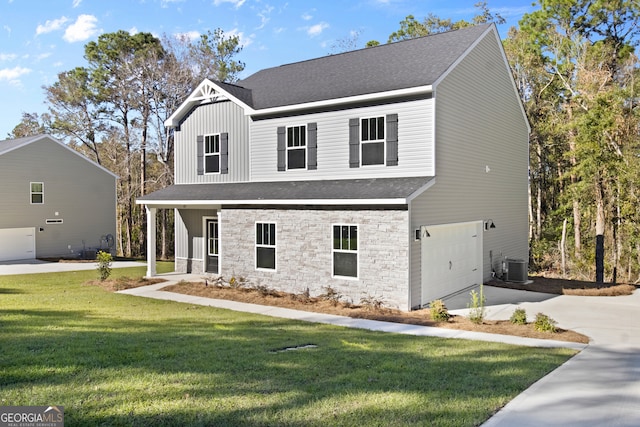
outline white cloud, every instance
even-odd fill
[[[21,67],[15,67],[11,69],[7,68],[3,69],[0,69],[0,81],[7,81],[12,84],[20,84],[19,77],[20,77],[29,73],[33,70]]]
[[[36,29],[36,35],[44,34],[61,29],[68,20],[69,19],[64,16],[60,18],[52,20],[47,20],[44,25],[38,25]]]
[[[275,9],[271,6],[267,6],[267,7],[258,13],[258,16],[261,20],[261,24],[255,29],[261,29],[265,27],[266,25],[270,20],[270,16],[271,12]]]
[[[320,35],[325,29],[329,28],[329,24],[325,23],[326,22],[322,22],[307,28],[307,34],[312,37],[314,37]]]
[[[175,33],[175,37],[179,40],[186,40],[184,39],[191,41],[197,40],[201,35],[198,31],[188,31],[190,32]]]
[[[233,29],[224,33],[226,39],[227,38],[237,36],[239,40],[239,45],[245,48],[254,42],[255,35],[246,36],[245,34],[237,29]]]
[[[308,21],[312,19],[313,17],[312,15],[308,13],[304,13],[301,17],[303,20]]]
[[[70,43],[84,41],[88,39],[100,31],[96,27],[97,20],[96,16],[83,14],[79,16],[75,23],[71,24],[66,30],[63,39]]]
[[[82,2],[82,0],[73,0],[73,4],[72,6],[73,8],[77,8]]]
[[[237,9],[238,9],[244,4],[246,0],[214,0],[214,4],[215,6],[219,6],[224,3],[230,3]]]
[[[136,27],[135,26],[128,30],[128,31],[130,35],[134,35],[138,33],[140,31],[136,28],[138,27]]]
[[[39,60],[46,59],[46,58],[51,56],[53,54],[49,52],[50,53],[44,53],[37,56],[36,59]]]
[[[3,28],[6,32],[7,30],[7,34],[8,32],[10,36],[11,34],[11,27],[10,27],[6,25],[4,25]]]
[[[17,58],[17,55],[15,54],[8,54],[0,53],[0,61],[12,61]]]

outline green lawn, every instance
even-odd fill
[[[480,424],[520,392],[573,355],[571,350],[523,348],[493,343],[406,336],[299,322],[112,293],[82,283],[98,276],[96,271],[0,277],[0,405],[64,405],[66,426],[188,426],[192,425],[311,426],[341,425],[348,426],[471,426]],[[144,267],[114,270],[113,275],[142,276]],[[318,346],[289,351],[282,349],[311,344]]]

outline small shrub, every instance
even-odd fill
[[[430,308],[430,315],[432,320],[437,321],[445,321],[445,322],[449,320],[450,316],[444,302],[441,300],[434,300],[429,304]]]
[[[538,331],[543,332],[548,332],[553,333],[557,332],[556,326],[557,322],[553,319],[546,315],[541,313],[537,313],[534,324],[534,328]]]
[[[478,324],[482,324],[485,316],[485,307],[486,299],[483,292],[483,285],[481,284],[479,293],[474,290],[471,291],[471,301],[468,307],[470,309],[469,314],[469,318],[473,323]]]
[[[338,304],[342,298],[342,296],[338,291],[333,288],[329,286],[328,286],[323,289],[325,289],[325,293],[319,296],[324,300],[326,300],[331,302],[334,306]]]
[[[99,275],[100,280],[103,281],[109,278],[111,271],[112,260],[113,260],[112,256],[109,252],[99,251],[97,255],[97,262],[98,260],[97,268]]]
[[[304,292],[296,294],[288,294],[291,300],[298,301],[307,304],[311,302],[311,298],[309,288],[307,288]]]
[[[237,276],[232,276],[229,280],[228,285],[229,283],[229,287],[236,289],[246,287],[248,283],[247,279],[241,276],[235,277]]]
[[[519,308],[514,311],[510,318],[511,323],[516,324],[522,325],[526,325],[527,323],[527,317],[526,312],[523,308]]]
[[[385,305],[384,299],[374,296],[367,295],[362,297],[360,301],[360,305],[369,310],[375,311],[379,311],[383,309]]]
[[[258,284],[260,285],[256,285],[253,289],[259,293],[260,295],[264,297],[269,296],[278,296],[278,292],[275,290],[268,287],[264,285]]]

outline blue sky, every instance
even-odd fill
[[[44,113],[46,109],[43,85],[50,85],[57,80],[57,74],[86,64],[83,56],[85,43],[98,38],[100,34],[123,30],[134,32],[148,32],[158,35],[187,34],[192,37],[220,28],[228,35],[238,35],[244,48],[238,58],[247,65],[241,77],[245,77],[261,69],[327,55],[339,40],[347,39],[354,31],[358,33],[358,48],[370,40],[387,41],[389,34],[398,29],[400,21],[411,13],[419,20],[432,13],[443,18],[470,19],[476,11],[473,6],[478,0],[360,0],[344,1],[324,0],[314,1],[290,0],[0,0],[0,141],[20,122],[22,112]],[[523,14],[534,10],[531,0],[489,0],[488,5],[492,12],[501,14],[508,22],[498,28],[502,38],[506,37],[508,28],[517,24]]]

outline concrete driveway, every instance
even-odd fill
[[[64,262],[49,262],[36,259],[27,259],[29,260],[6,261],[0,262],[0,275],[7,275],[60,272],[87,270],[94,270],[98,267],[96,262],[77,263],[73,262],[66,263]],[[146,263],[134,261],[114,261],[111,268],[118,268],[142,266],[146,266]]]
[[[498,304],[487,307],[487,318],[499,320],[508,319],[517,307],[525,309],[531,322],[539,311],[556,320],[561,328],[574,330],[591,337],[590,345],[569,361],[537,382],[507,405],[493,417],[485,423],[484,427],[503,427],[578,426],[583,427],[618,426],[623,427],[640,426],[640,290],[630,296],[610,297],[550,296],[537,301]],[[466,309],[452,310],[452,313],[465,314]]]

